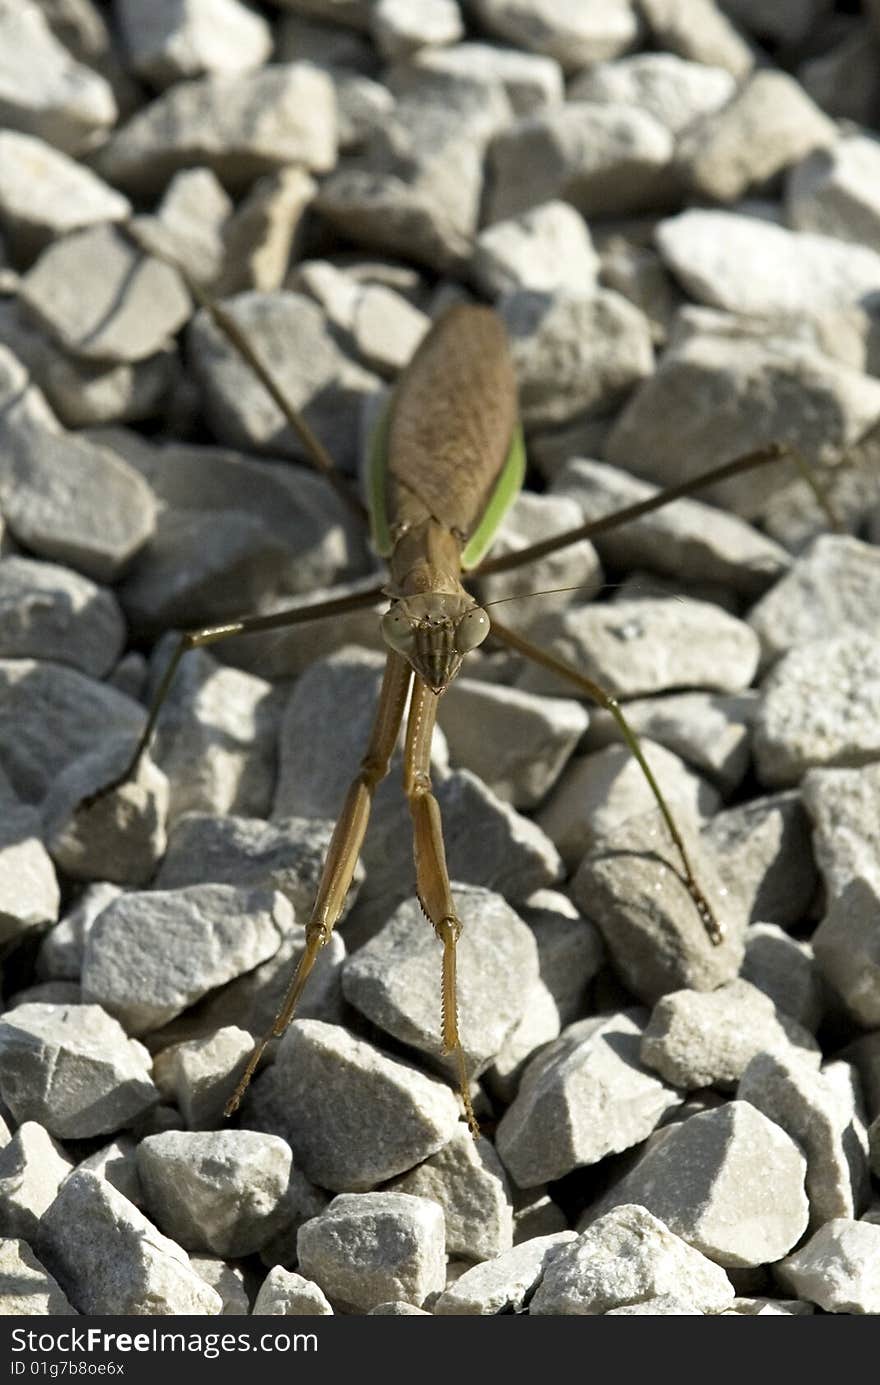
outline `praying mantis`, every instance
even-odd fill
[[[470,653],[490,636],[555,673],[612,715],[646,778],[674,844],[685,886],[711,944],[721,943],[725,930],[698,882],[675,819],[639,743],[615,698],[590,678],[489,615],[467,588],[470,579],[515,568],[644,514],[696,489],[791,455],[778,443],[738,458],[621,511],[493,559],[486,554],[524,478],[525,452],[518,418],[516,378],[503,326],[493,309],[468,303],[452,306],[435,322],[398,380],[374,435],[367,475],[367,505],[374,548],[388,563],[388,583],[372,590],[292,610],[248,617],[183,633],[150,705],[144,729],[126,771],[89,800],[103,796],[131,776],[149,743],[179,663],[185,652],[243,634],[277,629],[375,604],[380,594],[391,601],[380,625],[387,652],[384,675],[368,742],[337,819],[305,935],[305,944],[271,1029],[258,1039],[225,1112],[235,1112],[270,1041],[286,1031],[317,959],[340,917],[365,837],[376,787],[387,773],[405,721],[403,780],[412,823],[417,898],[441,945],[439,1010],[443,1049],[456,1063],[461,1101],[472,1133],[479,1133],[460,1036],[456,980],[457,944],[461,929],[447,869],[439,805],[431,786],[430,759],[438,701]],[[271,373],[227,310],[196,286],[190,287],[252,368],[301,438],[314,464],[359,508],[320,442],[282,395]]]

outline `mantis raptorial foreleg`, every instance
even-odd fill
[[[352,880],[368,824],[375,789],[387,773],[398,738],[413,673],[402,656],[389,652],[378,704],[367,748],[358,771],[349,788],[332,836],[313,909],[306,927],[305,948],[300,957],[283,1002],[270,1029],[255,1045],[244,1073],[226,1108],[227,1116],[235,1112],[269,1042],[283,1033],[292,1019],[299,997],[321,949],[328,941],[339,917]]]
[[[616,699],[596,682],[581,673],[571,665],[493,620],[492,634],[504,644],[572,683],[585,695],[613,716],[620,728],[625,741],[644,774],[665,821],[681,861],[685,883],[709,938],[716,945],[724,940],[724,930],[695,878],[687,850],[670,808],[648,763],[638,738],[626,719]]]

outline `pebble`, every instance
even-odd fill
[[[797,645],[777,663],[762,685],[762,698],[755,718],[753,747],[757,772],[763,785],[782,786],[795,784],[812,767],[850,767],[876,759],[880,751],[877,729],[880,724],[880,642],[869,632],[850,629],[841,634]]]
[[[499,798],[520,809],[534,808],[551,790],[588,725],[589,716],[583,705],[570,699],[543,697],[506,686],[501,687],[459,676],[443,696],[437,718],[446,737],[452,765],[473,771]],[[486,728],[493,726],[493,742],[487,741]]]
[[[42,939],[37,959],[37,972],[42,978],[79,980],[85,937],[100,912],[122,892],[117,885],[104,881],[99,881],[85,886],[72,907],[67,910],[59,921]]]
[[[189,277],[199,283],[213,285],[224,266],[224,259],[236,249],[228,242],[234,205],[213,172],[207,167],[183,169],[172,177],[155,214],[136,216],[131,223],[136,240],[144,249],[181,267]]]
[[[127,1125],[155,1105],[159,1095],[149,1076],[149,1055],[142,1045],[126,1036],[117,1021],[95,1005],[26,1004],[6,1011],[0,1022],[0,1092],[18,1121],[36,1120],[58,1139],[78,1139],[109,1133]]]
[[[733,1268],[763,1265],[780,1259],[799,1241],[807,1226],[809,1209],[803,1186],[806,1161],[790,1137],[749,1103],[737,1100],[693,1116],[654,1135],[639,1161],[588,1214],[591,1220],[619,1206],[635,1203],[652,1213],[671,1231],[719,1265]]]
[[[190,1131],[214,1130],[221,1126],[226,1102],[243,1073],[245,1064],[253,1048],[253,1037],[250,1032],[234,1025],[226,1025],[207,1037],[170,1045],[159,1053],[154,1060],[154,1078],[163,1097],[177,1105]]]
[[[826,1006],[822,983],[811,944],[795,940],[775,924],[758,922],[751,925],[746,934],[746,950],[740,976],[770,998],[778,1008],[812,1033],[816,1032]]]
[[[5,1235],[22,1237],[30,1242],[34,1240],[41,1217],[55,1197],[61,1184],[75,1166],[40,1123],[25,1120],[0,1153],[0,1211]]]
[[[713,0],[640,0],[640,8],[656,47],[666,49],[679,56],[705,65],[724,68],[739,80],[748,74],[755,62],[753,49]]]
[[[582,1020],[572,1025],[533,1059],[522,1077],[518,1094],[498,1125],[497,1152],[519,1187],[530,1187],[567,1176],[576,1168],[591,1165],[645,1140],[668,1112],[680,1103],[679,1094],[648,1072],[639,1057],[639,1044],[646,1016],[641,1010]]]
[[[137,1145],[135,1138],[127,1134],[122,1134],[79,1163],[77,1167],[82,1170],[88,1170],[100,1177],[105,1178],[124,1196],[138,1207],[143,1207],[143,1193],[138,1172],[136,1155]]]
[[[731,895],[739,900],[751,923],[769,919],[784,926],[800,925],[808,914],[817,884],[808,820],[797,791],[790,791],[752,800],[748,803],[717,814],[706,826],[706,840],[716,853],[719,871]]]
[[[113,184],[141,197],[160,192],[170,177],[184,167],[208,166],[226,186],[240,188],[256,177],[295,162],[314,172],[329,172],[336,160],[335,100],[331,77],[309,63],[272,64],[252,73],[206,77],[176,83],[122,126],[103,146],[96,160],[98,171]]]
[[[44,1267],[24,1240],[4,1236],[0,1241],[0,1292],[6,1314],[14,1317],[76,1315],[76,1311],[54,1278]]]
[[[146,1137],[138,1146],[137,1167],[144,1193],[145,1209],[159,1228],[184,1248],[234,1258],[258,1252],[285,1222],[285,1200],[291,1169],[291,1150],[282,1139],[254,1131],[228,1129],[206,1132],[171,1131]]]
[[[463,37],[464,31],[461,12],[457,0],[378,0],[371,14],[371,29],[374,42],[381,57],[390,62],[403,58],[422,48],[453,44]]]
[[[131,210],[128,200],[105,183],[92,172],[43,140],[11,129],[0,131],[0,222],[12,245],[25,257],[29,257],[54,237],[92,224],[125,220]]]
[[[98,748],[108,736],[128,734],[133,740],[142,726],[142,709],[128,697],[61,664],[31,660],[1,660],[0,665],[0,762],[17,795],[28,803],[40,803],[59,774],[70,761]],[[45,737],[45,727],[52,721],[53,737]]]
[[[827,1313],[876,1314],[880,1311],[880,1225],[840,1217],[827,1222],[819,1228],[807,1243],[775,1268],[775,1273],[784,1288],[815,1303]]]
[[[264,292],[276,290],[282,286],[295,245],[301,239],[303,220],[315,196],[317,185],[307,172],[296,165],[290,165],[257,180],[224,227],[223,234],[224,263],[219,281],[214,287],[220,298],[251,290]]]
[[[599,684],[613,697],[625,699],[683,688],[737,693],[747,688],[755,675],[759,654],[758,638],[745,623],[710,603],[687,597],[620,600],[611,603],[572,606],[560,613],[552,612],[538,622],[531,633],[534,640]],[[556,694],[571,690],[560,676],[536,665],[526,668],[517,683],[527,691]]]
[[[368,1315],[398,1316],[413,1315],[432,1315],[426,1310],[417,1308],[412,1305],[399,1300],[393,1300],[387,1303],[378,1305],[374,1308],[370,1309]]]
[[[215,1257],[190,1254],[190,1267],[220,1295],[223,1305],[221,1312],[222,1316],[232,1315],[237,1316],[248,1315],[251,1311],[249,1298],[244,1285],[244,1274],[240,1268],[234,1267]]]
[[[880,805],[880,765],[868,764],[859,769],[810,769],[804,777],[801,788],[802,800],[812,826],[813,848],[829,900],[835,900],[852,881],[860,879],[875,885],[880,893],[880,854],[875,836],[875,826]]]
[[[649,113],[627,104],[602,105],[581,101],[552,106],[521,118],[495,136],[490,152],[491,181],[488,208],[489,223],[511,218],[556,197],[570,203],[586,217],[619,216],[668,205],[670,165],[674,143],[668,130]]]
[[[570,85],[568,95],[570,100],[635,106],[646,111],[658,120],[676,137],[693,122],[725,106],[736,90],[736,84],[730,72],[701,62],[690,62],[670,53],[641,53],[589,67],[575,77]]]
[[[845,627],[864,628],[865,612],[880,606],[880,560],[875,546],[848,535],[827,534],[816,538],[796,560],[790,570],[749,613],[749,622],[759,635],[765,659],[770,662],[797,645],[838,635]]]
[[[464,80],[502,87],[516,116],[531,114],[548,105],[560,104],[564,95],[562,70],[555,58],[489,43],[469,41],[442,48],[424,48],[411,56],[410,64],[416,71],[430,74],[432,78],[447,77],[451,84]]]
[[[490,1260],[511,1248],[513,1243],[513,1211],[507,1176],[492,1144],[485,1138],[474,1140],[469,1131],[460,1125],[445,1146],[421,1164],[394,1182],[393,1191],[431,1199],[443,1208],[447,1255],[473,1261]]]
[[[605,1315],[704,1315],[701,1310],[692,1307],[683,1300],[671,1295],[658,1295],[637,1303],[614,1309],[607,1310]]]
[[[352,1310],[364,1312],[391,1299],[402,1300],[421,1308],[426,1299],[444,1288],[446,1258],[443,1208],[430,1199],[396,1192],[342,1194],[333,1199],[325,1211],[301,1227],[296,1239],[300,1266],[307,1276],[317,1281],[330,1299]]]
[[[462,1028],[461,1039],[466,1069],[476,1077],[499,1052],[506,1038],[522,1017],[526,994],[538,977],[537,950],[532,933],[504,900],[486,890],[458,887],[455,900],[463,928],[457,949],[458,1001]],[[416,898],[401,904],[382,930],[347,961],[343,973],[343,993],[375,1026],[418,1051],[440,1060],[442,1052],[438,995],[441,957],[436,938]],[[458,1073],[454,1054],[448,1064],[451,1079]]]
[[[143,253],[110,225],[98,225],[74,232],[46,248],[22,281],[21,296],[24,303],[68,351],[88,359],[129,362],[142,360],[158,352],[189,318],[191,307],[189,295],[175,268]]]
[[[686,988],[709,992],[733,979],[742,961],[744,924],[735,900],[726,894],[718,879],[718,868],[696,839],[692,825],[678,821],[696,877],[726,929],[725,941],[716,946],[709,941],[695,907],[681,879],[681,864],[665,829],[654,813],[626,821],[587,854],[570,884],[573,899],[599,927],[614,966],[631,993],[651,1005],[664,994]]]
[[[856,878],[844,887],[832,900],[828,911],[811,939],[820,972],[843,1002],[847,1013],[864,1028],[872,1029],[880,1026],[880,950],[877,943],[880,930],[880,892],[875,881]]]
[[[299,1274],[286,1270],[280,1265],[273,1268],[263,1282],[251,1311],[254,1316],[276,1315],[293,1316],[320,1316],[333,1315],[333,1310],[326,1296],[317,1284]]]
[[[476,240],[470,270],[476,287],[488,297],[495,298],[520,290],[548,294],[588,295],[596,290],[599,264],[587,224],[575,209],[563,201],[551,200],[507,220],[498,221],[481,231]]]
[[[561,1029],[559,1013],[552,995],[545,983],[540,978],[528,988],[521,1020],[506,1038],[487,1073],[487,1084],[492,1096],[506,1105],[515,1098],[525,1066],[536,1052],[558,1037]]]
[[[576,869],[586,852],[613,832],[630,818],[658,810],[652,789],[641,767],[626,745],[613,745],[589,755],[575,758],[566,769],[537,816],[538,823],[557,847],[570,870]],[[684,812],[689,818],[709,817],[721,806],[717,792],[686,767],[676,755],[649,741],[643,741],[643,753],[673,812]]]
[[[104,138],[118,115],[112,88],[100,74],[78,61],[53,34],[41,6],[28,0],[5,0],[0,12],[0,52],[4,56],[0,73],[0,106],[4,125],[39,138],[71,155],[85,153]]]
[[[734,1296],[734,1288],[724,1270],[672,1232],[644,1207],[621,1205],[602,1216],[556,1256],[546,1270],[529,1307],[532,1315],[599,1315],[627,1305],[641,1305],[666,1295],[673,1295],[689,1305],[692,1312],[717,1313],[730,1304]]]
[[[50,659],[69,664],[91,677],[100,678],[107,674],[122,653],[125,641],[125,627],[121,611],[111,591],[64,567],[24,557],[8,556],[0,560],[0,655],[5,658]]]
[[[134,0],[120,0],[117,19],[132,69],[142,79],[160,89],[182,80],[206,74],[235,74],[251,70],[269,59],[272,52],[272,33],[266,20],[238,0],[183,0],[154,0],[148,13]]]
[[[458,1125],[459,1103],[450,1088],[339,1027],[314,1020],[295,1020],[281,1045],[273,1068],[258,1082],[254,1101],[266,1083],[277,1088],[274,1133],[281,1133],[293,1149],[294,1163],[311,1180],[334,1191],[364,1192],[422,1162],[448,1142]]]
[[[39,817],[31,807],[18,803],[3,774],[0,784],[0,802],[2,806],[2,824],[0,828],[0,941],[4,946],[30,933],[35,936],[57,920],[60,902],[60,890],[52,862],[43,843]]]
[[[605,461],[628,468],[661,486],[696,478],[713,466],[777,442],[790,444],[812,463],[834,463],[876,418],[880,407],[880,383],[795,341],[734,340],[701,334],[665,351],[655,373],[638,388],[617,418],[604,447]],[[746,520],[760,513],[768,500],[792,481],[792,466],[776,463],[720,483],[707,485],[702,493],[709,502],[732,506]]]
[[[686,498],[669,503],[653,513],[596,536],[595,545],[605,563],[625,571],[642,567],[691,583],[704,582],[720,583],[751,600],[763,594],[791,566],[787,551],[736,516],[699,501]],[[579,503],[584,521],[594,521],[657,495],[658,488],[602,462],[575,457],[554,478],[552,492],[571,497]]]
[[[574,72],[627,50],[638,37],[640,25],[639,17],[631,0],[589,0],[559,5],[558,0],[534,0],[526,7],[518,0],[476,0],[474,7],[479,19],[489,33],[522,47],[555,58],[566,72]]]
[[[222,1298],[191,1267],[185,1250],[167,1237],[105,1179],[77,1170],[68,1178],[42,1221],[36,1250],[83,1314],[137,1315],[213,1315],[221,1312]]]
[[[68,565],[96,582],[110,582],[119,578],[155,530],[156,502],[149,488],[133,468],[112,453],[77,437],[41,426],[18,427],[7,421],[0,428],[2,455],[0,462],[0,503],[11,534],[35,557]],[[99,527],[92,521],[99,512],[103,518]]]
[[[337,108],[337,133],[340,152],[346,153],[359,150],[368,145],[394,109],[395,99],[391,91],[377,81],[356,72],[348,72],[338,69],[333,73]]]
[[[341,468],[353,460],[353,441],[362,400],[377,387],[377,378],[347,358],[329,331],[327,320],[317,305],[301,294],[285,292],[268,295],[253,293],[239,295],[225,303],[226,310],[250,338],[256,351],[270,354],[275,379],[287,397],[322,438]],[[202,310],[195,318],[189,335],[193,361],[210,425],[218,440],[232,447],[301,457],[301,450],[279,410],[245,364]]]
[[[835,124],[824,115],[793,78],[784,72],[762,70],[755,73],[721,109],[704,117],[681,136],[675,153],[695,196],[733,204],[751,189],[759,188],[798,162],[815,149],[832,144],[837,135]]]
[[[806,1190],[810,1205],[811,1223],[814,1229],[835,1218],[857,1216],[869,1198],[869,1177],[863,1142],[859,1137],[859,1115],[840,1084],[793,1052],[768,1050],[755,1052],[742,1074],[737,1091],[737,1099],[749,1102],[788,1133],[803,1151],[807,1161]],[[846,1076],[850,1097],[852,1093],[852,1068]],[[834,1063],[833,1068],[849,1067]]]
[[[552,996],[561,1024],[566,1025],[582,1017],[585,1008],[588,984],[604,964],[605,954],[601,936],[596,926],[583,916],[569,898],[555,890],[542,889],[529,896],[519,910],[521,916],[530,926],[536,939],[541,980]]]
[[[880,253],[880,203],[876,190],[880,172],[880,146],[875,139],[853,132],[837,140],[831,148],[815,151],[789,171],[786,188],[786,208],[789,222],[793,229],[812,232],[867,246]]]
[[[667,1083],[690,1090],[714,1086],[728,1090],[735,1088],[755,1054],[790,1055],[816,1068],[820,1059],[818,1046],[811,1035],[787,1015],[777,1010],[770,997],[739,977],[708,993],[685,990],[665,995],[656,1002],[641,1043],[641,1059],[660,1074]]]
[[[507,331],[518,382],[521,414],[526,427],[564,424],[583,412],[606,413],[653,370],[653,353],[647,318],[635,307],[614,291],[601,289],[590,295],[520,289],[504,297],[499,307]]]
[[[114,1013],[131,1033],[143,1033],[157,1028],[218,986],[248,971],[274,954],[294,919],[290,904],[276,891],[211,883],[170,891],[155,890],[125,894],[109,905],[97,919],[86,939],[82,976],[84,995]]]
[[[545,1271],[564,1247],[576,1239],[572,1231],[562,1231],[547,1235],[535,1237],[489,1260],[466,1270],[436,1299],[432,1310],[435,1315],[494,1315],[522,1312]]]

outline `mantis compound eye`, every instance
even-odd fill
[[[396,608],[392,608],[381,618],[381,628],[383,639],[389,648],[407,657],[412,653],[415,647],[415,633],[409,619]]]
[[[458,624],[455,631],[455,646],[458,652],[463,655],[471,651],[484,641],[490,630],[490,621],[486,611],[479,607],[474,607],[465,614]]]

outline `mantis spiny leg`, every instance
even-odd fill
[[[574,667],[493,620],[492,633],[506,645],[574,684],[584,694],[614,717],[627,745],[640,767],[651,789],[681,860],[686,885],[708,936],[715,945],[720,944],[724,938],[724,930],[695,877],[687,850],[672,813],[645,756],[637,735],[629,725],[616,699],[596,682],[582,674]]]
[[[375,789],[387,773],[398,738],[406,701],[413,675],[406,661],[398,654],[389,652],[377,709],[367,748],[357,774],[350,785],[328,849],[314,906],[306,928],[305,948],[299,959],[283,1002],[268,1032],[257,1041],[241,1080],[226,1107],[227,1117],[236,1110],[269,1042],[283,1033],[291,1021],[299,998],[322,947],[328,942],[340,914],[350,886],[368,824]]]

